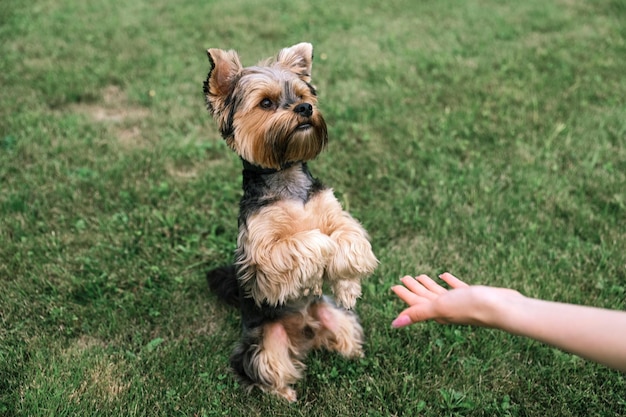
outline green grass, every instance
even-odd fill
[[[320,416],[458,415],[477,416],[605,416],[626,414],[626,381],[624,375],[532,341],[491,330],[424,323],[403,330],[390,329],[390,322],[403,306],[388,290],[404,274],[452,272],[470,282],[512,287],[530,296],[617,309],[626,309],[626,7],[620,0],[579,1],[318,1],[314,2],[231,0],[185,2],[112,0],[105,1],[3,0],[0,6],[0,298],[0,415],[249,416],[285,415]],[[296,387],[300,400],[293,406],[258,392],[244,394],[228,370],[228,356],[240,332],[237,312],[221,306],[205,287],[204,272],[211,267],[229,262],[234,248],[240,181],[240,162],[225,146],[205,109],[201,86],[208,70],[206,47],[236,48],[247,65],[301,40],[315,44],[314,79],[331,134],[328,150],[310,165],[315,175],[334,188],[340,200],[369,230],[381,267],[364,285],[364,295],[357,306],[367,335],[366,359],[351,362],[326,352],[314,352],[307,361],[308,373]]]

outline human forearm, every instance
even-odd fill
[[[409,305],[391,324],[395,327],[402,327],[414,323],[431,319],[443,324],[451,324],[474,325],[499,329],[515,334],[532,338],[593,361],[599,362],[612,368],[626,372],[626,312],[545,301],[525,297],[515,290],[485,286],[469,286],[447,272],[440,276],[452,289],[448,291],[424,274],[414,279],[408,276],[402,278],[402,283],[406,286],[395,286],[391,289]]]
[[[492,300],[491,316],[487,325],[507,331],[511,333],[532,338],[590,360],[595,361],[622,371],[626,371],[626,312],[545,301],[524,297],[518,297],[509,299]]]

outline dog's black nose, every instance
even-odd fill
[[[309,117],[312,115],[313,111],[313,107],[311,104],[307,103],[300,103],[294,108],[294,112],[301,116],[305,117]]]

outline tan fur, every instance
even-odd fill
[[[262,390],[279,395],[291,402],[296,401],[296,393],[291,386],[300,378],[306,367],[302,361],[311,349],[324,348],[331,351],[335,351],[348,358],[363,357],[363,331],[354,313],[339,309],[325,301],[311,303],[303,312],[289,314],[279,321],[265,325],[256,364],[263,379],[263,384],[258,385]]]
[[[309,82],[311,81],[311,73],[313,50],[311,43],[300,43],[289,48],[285,48],[279,52],[277,59],[278,62],[285,67],[298,74],[304,81]]]
[[[220,126],[224,123],[226,115],[221,111],[225,105],[225,98],[233,91],[237,77],[243,68],[241,64],[237,53],[231,50],[227,51],[213,48],[206,50],[211,61],[215,66],[212,71],[212,75],[208,80],[208,86],[211,93],[212,107],[216,110],[212,113]]]
[[[211,111],[220,126],[228,125],[227,99],[236,93],[235,88],[245,90],[246,101],[235,116],[232,135],[225,138],[229,146],[242,157],[249,162],[262,167],[280,169],[282,164],[288,162],[310,160],[319,154],[325,145],[325,140],[314,140],[309,136],[297,131],[297,127],[303,121],[290,110],[278,111],[271,113],[258,107],[262,99],[267,98],[277,102],[282,93],[281,86],[293,79],[299,79],[307,83],[311,81],[312,45],[308,43],[302,43],[281,50],[275,59],[264,62],[255,67],[243,68],[235,51],[226,51],[212,48],[207,50],[214,67],[208,81],[207,100],[211,106]],[[316,127],[325,123],[316,108],[317,98],[304,83],[294,84],[296,89],[293,93],[299,100],[312,104],[315,110],[309,122]],[[282,142],[286,140],[290,142],[289,151],[282,160],[278,160],[274,151],[276,145],[283,146],[283,143],[273,143],[266,140],[268,136]],[[237,79],[241,85],[236,86]]]
[[[245,257],[241,261],[240,282],[258,304],[264,301],[271,305],[281,304],[287,300],[300,297],[305,290],[312,291],[316,294],[321,294],[325,267],[336,248],[331,238],[308,225],[306,212],[303,205],[296,201],[281,201],[263,209],[249,219],[247,228],[242,229],[237,244],[245,249]]]
[[[244,159],[259,166],[278,169],[284,163],[302,160],[310,160],[319,154],[324,146],[322,141],[312,139],[310,135],[304,136],[296,129],[302,121],[291,112],[281,112],[271,113],[257,107],[236,114],[234,120],[235,138],[232,144],[233,149]],[[273,98],[272,90],[275,86],[269,85],[267,88],[253,92],[250,102],[259,102],[264,98]],[[275,153],[275,146],[281,146],[281,140],[289,140],[290,144],[288,152],[280,161]],[[317,101],[308,90],[304,89],[296,93],[304,100],[314,105]],[[322,123],[316,110],[309,121],[315,125]],[[268,142],[267,137],[274,138],[282,138]],[[262,78],[261,75],[255,75],[255,79]]]
[[[338,304],[348,308],[352,308],[361,294],[360,285],[361,279],[371,274],[377,266],[378,262],[372,250],[366,230],[347,212],[343,210],[330,189],[316,195],[308,204],[311,212],[318,213],[318,226],[323,233],[329,236],[336,245],[336,250],[326,266],[325,278],[331,285]]]
[[[345,357],[351,358],[364,356],[362,346],[364,337],[362,328],[358,322],[356,315],[334,308],[326,303],[319,303],[313,305],[310,312],[312,316],[320,322],[321,328],[316,334],[313,343],[313,348],[318,348],[323,347],[329,350],[338,352]]]
[[[207,50],[212,68],[204,85],[207,107],[215,119],[226,142],[244,161],[244,194],[241,200],[236,256],[238,295],[243,298],[241,310],[244,321],[244,336],[231,357],[231,363],[244,383],[278,395],[290,401],[296,401],[296,393],[291,386],[300,378],[305,368],[303,361],[310,349],[325,348],[350,358],[363,356],[363,330],[355,313],[351,311],[361,293],[361,280],[373,272],[378,262],[372,251],[367,232],[350,214],[343,210],[333,193],[312,176],[306,162],[318,156],[328,142],[327,126],[318,108],[315,88],[311,84],[312,44],[301,43],[281,50],[275,58],[244,69],[236,52],[216,49]],[[322,294],[325,283],[332,291],[339,307]]]
[[[298,360],[293,358],[292,352],[293,348],[284,326],[279,322],[267,324],[264,329],[263,339],[259,347],[259,352],[256,356],[256,366],[263,382],[257,386],[266,391],[275,393],[291,402],[296,401],[296,392],[289,386],[296,382],[301,376],[304,369],[304,364]]]
[[[360,295],[360,280],[373,272],[377,265],[367,234],[363,227],[346,212],[342,208],[330,189],[319,193],[305,204],[295,201],[281,201],[262,209],[248,220],[248,226],[241,231],[238,244],[246,249],[246,258],[241,267],[246,271],[242,277],[242,284],[259,303],[265,301],[273,306],[298,297],[307,290],[320,295],[324,278],[330,283],[339,304],[351,309]],[[251,279],[256,272],[256,280]]]

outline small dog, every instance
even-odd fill
[[[213,270],[208,275],[209,286],[221,299],[240,308],[243,325],[242,337],[231,357],[231,365],[245,387],[257,387],[295,402],[297,396],[292,386],[301,376],[305,366],[302,361],[310,349],[323,348],[336,351],[346,357],[362,357],[363,332],[353,308],[361,292],[360,280],[374,272],[378,262],[372,250],[367,231],[343,209],[331,190],[311,175],[307,163],[324,149],[328,140],[326,123],[318,109],[316,91],[311,82],[313,49],[310,43],[301,43],[280,51],[276,57],[250,67],[242,67],[237,52],[214,49],[207,50],[211,68],[204,85],[204,93],[208,109],[216,121],[227,144],[243,161],[243,195],[240,202],[239,229],[234,265]],[[324,283],[328,283],[336,301],[322,294]]]

